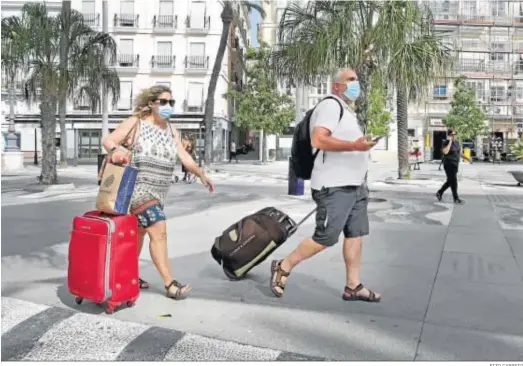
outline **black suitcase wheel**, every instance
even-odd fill
[[[233,272],[228,269],[227,267],[223,266],[223,271],[227,278],[232,281],[240,281],[245,276],[239,277],[235,276]]]
[[[128,306],[129,308],[134,306],[136,304],[134,303],[136,302],[128,301],[126,303],[127,308]]]
[[[81,305],[83,301],[83,298],[79,297],[75,297],[75,302],[77,305]]]

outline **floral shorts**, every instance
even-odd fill
[[[147,228],[153,225],[158,222],[167,220],[165,214],[163,210],[163,206],[158,204],[147,208],[142,212],[136,215],[140,226],[143,228]]]

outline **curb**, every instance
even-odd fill
[[[39,304],[2,296],[2,323],[1,356],[2,361],[175,361],[326,361],[326,358],[306,355],[201,336],[172,329],[120,320],[112,316],[87,314],[71,309]]]

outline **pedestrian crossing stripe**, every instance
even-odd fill
[[[259,347],[206,337],[170,329],[119,320],[107,315],[97,315],[81,313],[70,309],[44,305],[2,296],[1,357],[2,361],[206,361],[325,361],[324,358]]]

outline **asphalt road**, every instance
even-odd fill
[[[94,209],[94,198],[84,198],[68,201],[55,201],[30,204],[8,206],[2,209],[1,256],[26,255],[53,245],[68,241],[73,217]],[[199,184],[188,185],[184,184],[177,184],[172,187],[166,202],[165,211],[168,218],[194,213],[202,209],[234,202],[254,201],[264,197],[285,193],[286,185],[268,186],[261,189],[257,186],[236,185],[218,182],[216,192],[211,195]],[[30,180],[26,179],[2,180],[2,194],[23,189],[23,186]],[[76,186],[83,185],[93,185],[91,181],[83,179],[72,179]]]

